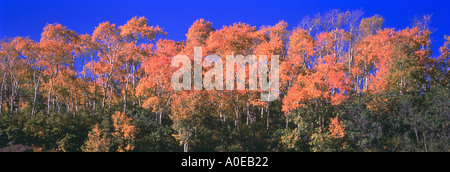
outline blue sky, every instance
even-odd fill
[[[178,41],[184,40],[188,29],[195,20],[201,18],[211,21],[216,29],[220,28],[224,25],[229,25],[241,21],[259,27],[263,25],[272,25],[281,20],[288,22],[290,29],[298,25],[304,16],[319,13],[324,13],[332,9],[338,9],[342,11],[360,9],[365,10],[365,17],[369,17],[375,14],[379,14],[385,18],[385,27],[393,27],[399,29],[408,27],[415,15],[433,14],[431,27],[436,31],[432,34],[433,50],[437,51],[439,46],[443,45],[443,35],[450,35],[450,14],[446,11],[450,10],[450,2],[446,0],[352,0],[261,0],[202,0],[162,0],[158,1],[118,0],[0,0],[0,38],[22,36],[28,36],[32,39],[39,40],[43,27],[48,23],[53,23],[57,22],[81,34],[87,33],[91,34],[98,24],[105,21],[109,21],[118,25],[123,25],[128,20],[135,16],[144,16],[148,18],[151,25],[159,25],[168,33],[167,38]]]

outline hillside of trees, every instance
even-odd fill
[[[298,26],[288,31],[288,23],[281,21],[274,25],[257,27],[241,22],[215,29],[211,22],[201,19],[194,22],[187,32],[185,40],[178,42],[166,38],[166,32],[158,26],[152,26],[145,17],[134,17],[122,26],[108,22],[100,23],[91,34],[80,34],[58,23],[46,25],[38,42],[25,37],[6,38],[0,41],[0,148],[21,145],[32,151],[145,151],[158,152],[187,151],[191,152],[206,151],[226,152],[231,151],[271,152],[276,151],[362,151],[366,152],[385,151],[450,151],[450,106],[449,75],[450,37],[446,37],[445,45],[440,45],[439,52],[432,52],[431,39],[430,16],[416,17],[410,27],[402,29],[383,28],[384,17],[378,15],[366,17],[361,10],[347,11],[332,10],[327,13],[304,17]],[[207,90],[174,91],[171,86],[172,75],[178,68],[170,66],[172,57],[179,54],[188,55],[193,62],[194,47],[202,47],[202,56],[219,55],[225,61],[226,55],[279,55],[280,95],[276,101],[266,102],[260,100],[261,90]],[[209,68],[203,68],[204,75]]]

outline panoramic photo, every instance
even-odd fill
[[[0,152],[208,152],[212,154],[177,154],[173,161],[175,166],[186,167],[202,166],[208,169],[231,166],[264,166],[276,165],[276,158],[263,154],[250,157],[244,153],[303,152],[450,152],[450,95],[449,86],[450,28],[449,1],[364,1],[358,0],[326,1],[263,0],[259,1],[219,0],[142,1],[36,0],[0,0]],[[238,152],[239,158],[211,158],[218,152]]]

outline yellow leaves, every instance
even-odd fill
[[[116,28],[116,24],[112,24],[108,22],[102,22],[104,23],[100,23],[95,29],[92,36],[93,41],[118,41],[119,39],[119,33],[117,29]]]
[[[311,142],[307,143],[311,146],[312,146],[312,152],[321,152],[330,151],[329,147],[327,147],[327,143],[329,136],[327,133],[323,133],[319,132],[320,133],[313,133],[311,136]]]
[[[189,29],[187,34],[186,35],[187,38],[186,39],[188,49],[190,50],[193,48],[192,47],[204,45],[211,32],[215,31],[214,30],[214,28],[212,28],[212,23],[207,21],[203,19],[199,19],[194,22]]]
[[[297,143],[298,143],[300,134],[298,130],[293,130],[292,132],[288,132],[285,134],[281,136],[281,142],[286,145],[288,149],[293,149],[295,148]]]
[[[260,33],[256,31],[256,27],[243,23],[235,23],[231,26],[225,26],[220,30],[211,33],[206,42],[208,50],[224,58],[226,54],[238,54],[247,55],[251,54],[252,50],[254,47],[254,41],[262,38]]]
[[[147,109],[159,110],[158,106],[159,106],[160,103],[158,98],[156,96],[152,96],[154,97],[151,97],[145,100],[142,106]]]
[[[349,56],[338,49],[345,48],[346,44],[350,41],[350,34],[342,29],[337,29],[327,32],[321,32],[317,34],[316,38],[311,37],[309,31],[302,29],[295,29],[290,37],[289,44],[288,58],[286,63],[282,63],[282,81],[293,84],[288,90],[283,102],[283,112],[291,111],[301,107],[306,103],[316,100],[327,101],[333,105],[337,105],[347,98],[346,94],[351,89],[350,84],[351,84],[347,69],[349,60]]]
[[[68,43],[71,39],[75,38],[76,33],[75,32],[75,31],[70,30],[58,23],[54,23],[56,24],[48,24],[45,26],[41,35],[41,42],[52,41],[50,40],[55,41],[59,43]]]
[[[338,105],[346,99],[348,98],[348,96],[341,94],[336,94],[332,96],[331,97],[331,104],[334,105]]]
[[[308,32],[308,31],[302,29],[296,28],[290,36],[289,39],[289,54],[290,56],[294,56],[294,54],[298,55],[301,57],[306,55],[310,57],[313,56],[314,52],[314,41],[313,39]]]
[[[285,112],[294,110],[298,108],[303,104],[309,101],[314,100],[326,100],[331,101],[332,105],[338,105],[349,96],[344,95],[349,88],[349,81],[344,72],[339,66],[339,64],[334,64],[332,58],[326,60],[318,59],[319,63],[316,70],[312,72],[307,71],[302,74],[298,75],[292,87],[290,87],[288,91],[286,96],[283,101],[283,110]],[[327,58],[327,56],[323,58]]]
[[[335,118],[330,118],[331,122],[329,126],[330,136],[334,138],[343,138],[345,135],[345,127],[342,122],[343,121],[339,121],[337,117]]]
[[[258,31],[259,33],[255,34],[256,38],[262,39],[262,42],[257,45],[254,51],[254,54],[259,55],[270,55],[281,54],[285,52],[285,43],[287,40],[289,31],[286,30],[287,26],[288,26],[286,22],[282,21],[281,21],[274,26],[264,26]]]
[[[19,102],[20,111],[21,110],[23,110],[28,108],[28,106],[29,102],[25,99],[21,98]]]
[[[388,103],[387,105],[388,98],[384,98],[379,96],[377,97],[376,97],[372,100],[366,103],[366,105],[369,110],[378,111],[387,111],[388,109]]]
[[[120,36],[128,38],[132,40],[138,40],[146,38],[152,40],[158,35],[161,35],[166,33],[158,26],[149,26],[145,17],[139,17],[135,16],[124,25],[119,27],[120,32]]]
[[[374,17],[367,18],[363,18],[360,23],[359,27],[359,31],[362,37],[366,37],[374,34],[381,28],[384,22],[384,20],[381,16],[377,15],[372,16]]]
[[[173,137],[177,140],[178,140],[180,145],[183,145],[185,140],[184,137],[186,136],[182,133],[177,133],[179,134],[172,134],[172,138]]]
[[[447,57],[447,59],[450,55],[450,36],[446,36],[444,37],[445,41],[444,45],[440,47],[439,52],[440,52],[442,57]]]
[[[115,132],[111,135],[116,136],[123,136],[123,139],[126,140],[132,140],[139,131],[132,123],[132,119],[124,114],[124,113],[117,111],[112,116],[114,123]]]
[[[417,28],[408,28],[403,30],[397,31],[390,29],[379,30],[376,34],[369,35],[360,41],[356,51],[355,59],[355,63],[359,70],[352,70],[352,74],[357,77],[359,77],[363,84],[363,91],[367,91],[371,93],[381,93],[388,89],[405,90],[410,90],[416,86],[413,82],[404,80],[411,77],[412,72],[421,72],[425,75],[427,71],[427,65],[429,57],[431,53],[430,48],[429,35],[428,31],[422,31]],[[405,83],[412,83],[409,85]]]
[[[85,152],[106,152],[110,151],[110,147],[113,145],[113,141],[118,143],[117,151],[120,152],[133,150],[134,148],[133,140],[138,132],[139,134],[139,129],[135,127],[132,123],[132,119],[129,117],[118,111],[117,111],[112,115],[113,121],[114,131],[109,136],[109,133],[103,129],[100,128],[98,124],[94,126],[94,128],[90,131],[88,135],[88,139],[85,143],[82,149]],[[114,139],[110,138],[111,135]]]
[[[98,123],[97,126],[96,124],[90,133],[89,131],[88,138],[88,139],[82,149],[83,152],[105,152],[109,151],[109,146],[110,148],[111,143],[110,139],[106,137],[106,136],[103,129],[99,129]]]

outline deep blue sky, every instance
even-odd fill
[[[240,21],[259,27],[263,25],[272,25],[281,20],[288,22],[290,29],[298,25],[302,18],[308,14],[324,13],[332,9],[338,9],[342,11],[358,9],[365,11],[365,17],[369,17],[375,14],[379,14],[385,18],[385,27],[393,27],[399,29],[408,27],[415,15],[433,14],[432,27],[436,29],[432,36],[433,45],[436,52],[443,43],[443,35],[450,35],[450,14],[446,11],[450,10],[450,2],[446,0],[327,0],[258,0],[212,0],[208,1],[192,0],[162,0],[158,1],[118,0],[0,0],[0,38],[20,36],[28,36],[32,39],[39,40],[43,27],[48,23],[53,23],[57,22],[81,34],[87,33],[91,34],[98,24],[106,20],[121,26],[134,16],[144,16],[148,18],[151,25],[160,25],[168,34],[168,39],[179,41],[184,39],[188,29],[195,20],[201,18],[211,21],[216,29]]]

